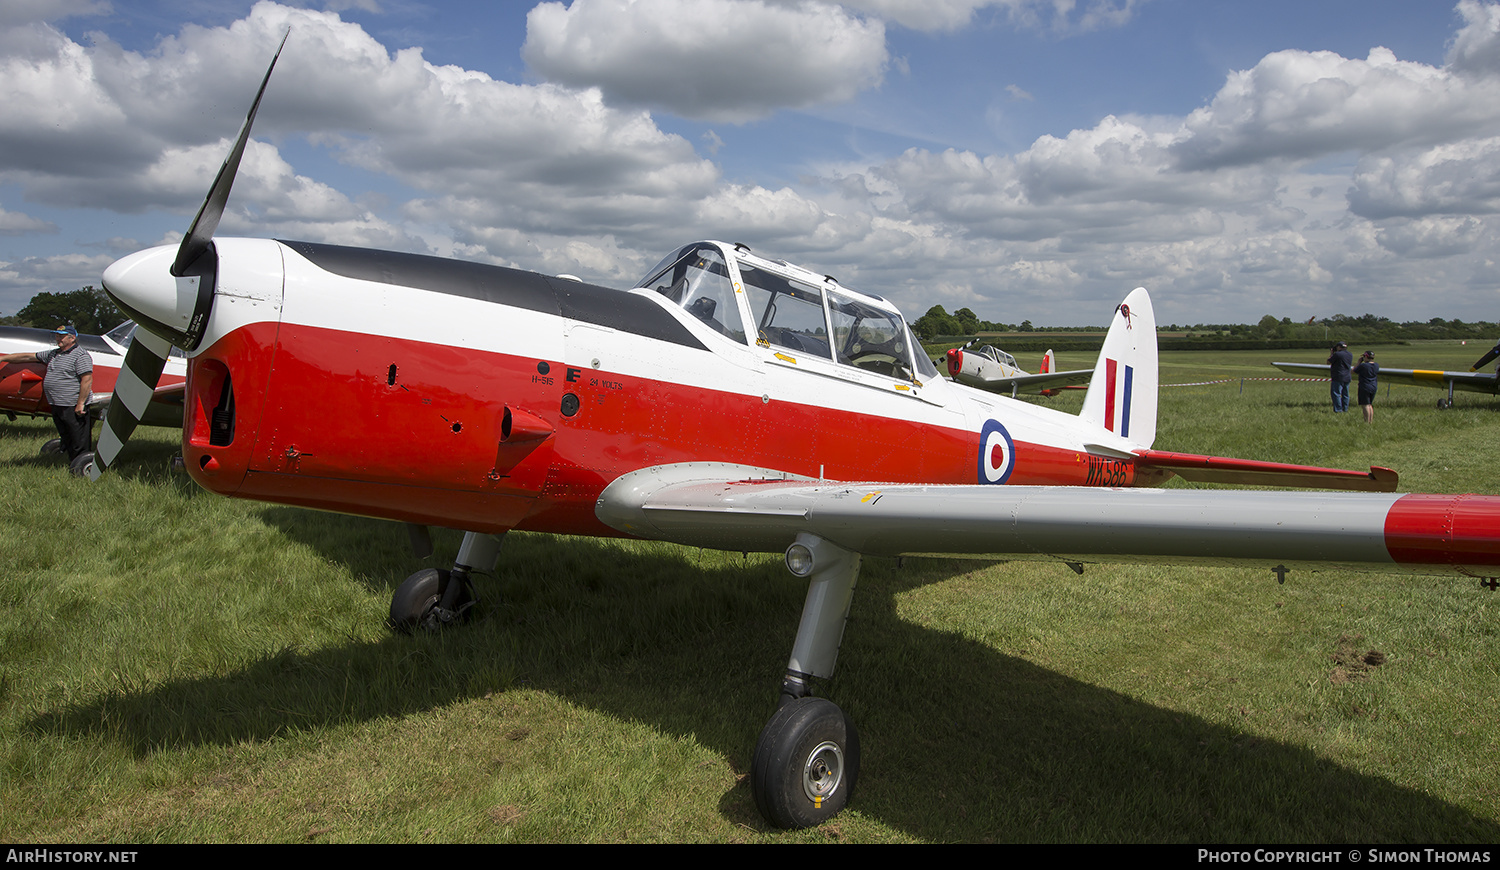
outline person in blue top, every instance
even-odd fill
[[[1327,361],[1330,367],[1331,395],[1334,413],[1346,412],[1349,404],[1349,388],[1352,366],[1352,358],[1345,341],[1338,341],[1334,346]]]
[[[1374,360],[1373,352],[1366,351],[1362,354],[1360,363],[1352,368],[1352,374],[1358,378],[1358,389],[1357,394],[1358,402],[1363,411],[1364,420],[1367,424],[1373,422],[1373,404],[1375,395],[1378,390],[1378,378],[1379,366]]]

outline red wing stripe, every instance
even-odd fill
[[[1409,494],[1398,500],[1388,512],[1384,529],[1387,549],[1395,561],[1405,564],[1443,564],[1467,568],[1479,576],[1493,576],[1500,573],[1500,498],[1472,495]]]

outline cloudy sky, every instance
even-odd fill
[[[1500,6],[1478,0],[1245,0],[580,0],[534,4],[432,0],[5,0],[0,5],[0,313],[12,313],[37,292],[89,285],[116,256],[181,238],[225,154],[279,39],[292,32],[269,89],[219,234],[303,239],[432,253],[561,273],[626,288],[671,247],[703,237],[742,242],[894,300],[914,319],[934,304],[971,308],[984,319],[1054,325],[1099,323],[1132,286],[1148,286],[1164,324],[1373,313],[1400,319],[1500,319]]]

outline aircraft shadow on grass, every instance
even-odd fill
[[[912,624],[895,613],[900,593],[973,569],[974,562],[870,560],[862,577],[830,696],[855,711],[864,745],[862,775],[851,808],[925,840],[977,841],[1496,842],[1500,824],[1407,787],[1345,769],[1300,746],[1270,741],[1065,676],[953,634]],[[756,736],[753,716],[725,716],[725,710],[767,711],[806,590],[773,559],[695,566],[691,550],[621,551],[606,541],[512,534],[495,578],[481,578],[478,591],[493,602],[465,628],[434,639],[397,637],[302,653],[283,649],[227,676],[176,680],[141,692],[117,692],[88,705],[59,708],[32,719],[30,729],[45,734],[103,734],[141,754],[198,744],[227,745],[320,727],[415,714],[522,688],[548,692],[577,705],[707,746],[745,773]],[[320,533],[310,543],[328,558],[357,568],[369,564],[369,540],[393,526],[340,516],[345,534]],[[719,810],[731,822],[766,831],[746,786],[726,791]],[[294,539],[301,535],[303,512],[276,507],[263,516]],[[1372,807],[1399,808],[1400,827],[1374,829],[1366,816]],[[1104,807],[1149,807],[1127,825]],[[483,763],[458,746],[452,763]],[[201,710],[224,711],[205,720]]]

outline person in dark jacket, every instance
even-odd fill
[[[1378,378],[1379,366],[1374,360],[1373,352],[1367,351],[1362,354],[1360,363],[1352,368],[1352,373],[1358,380],[1357,398],[1363,412],[1364,420],[1367,424],[1373,422],[1373,404],[1375,395],[1378,390]]]
[[[1349,385],[1351,380],[1352,358],[1345,341],[1338,341],[1334,346],[1327,361],[1330,367],[1331,395],[1334,413],[1346,412],[1349,404]]]

